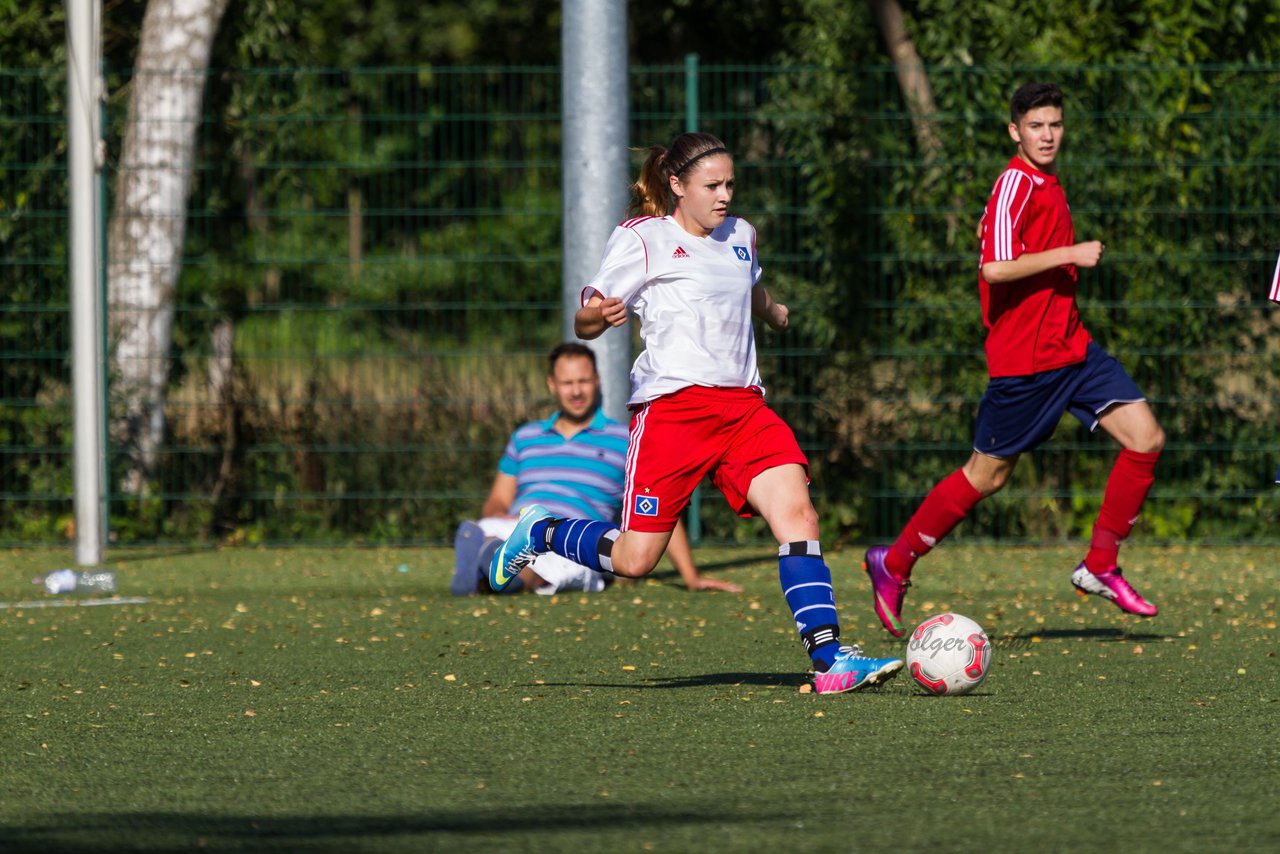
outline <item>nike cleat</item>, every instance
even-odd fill
[[[854,645],[841,647],[828,671],[815,673],[815,686],[817,694],[838,693],[853,691],[866,687],[879,685],[892,678],[904,667],[904,661],[896,658],[869,658],[863,656],[860,647]]]
[[[1158,613],[1157,607],[1140,596],[1123,576],[1120,568],[1116,565],[1106,572],[1098,574],[1091,572],[1082,561],[1072,574],[1071,581],[1081,595],[1096,595],[1111,601],[1122,610],[1139,616],[1152,617]]]
[[[874,546],[867,550],[862,567],[869,577],[873,588],[873,604],[877,615],[886,629],[893,635],[899,637],[906,633],[901,621],[902,605],[910,582],[896,578],[885,566],[885,557],[889,551],[887,546]]]
[[[510,535],[494,553],[489,565],[488,576],[489,585],[494,592],[501,592],[519,575],[521,570],[530,565],[541,551],[536,551],[530,537],[531,529],[536,522],[551,518],[551,514],[540,504],[532,504],[522,510],[516,526]]]

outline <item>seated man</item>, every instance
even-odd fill
[[[490,591],[485,579],[492,554],[510,534],[522,508],[535,502],[562,516],[613,521],[620,517],[628,439],[627,427],[605,417],[598,407],[600,382],[593,351],[580,343],[565,343],[550,353],[547,384],[560,409],[545,420],[525,423],[512,434],[479,521],[463,521],[455,536],[455,570],[450,591],[458,596]],[[548,595],[564,590],[597,592],[605,587],[605,576],[552,553],[539,556],[503,593],[524,590]],[[742,586],[698,575],[684,527],[678,524],[667,552],[689,590],[742,591]]]

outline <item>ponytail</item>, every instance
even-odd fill
[[[660,217],[669,213],[673,206],[669,186],[667,165],[669,153],[667,149],[661,146],[652,146],[648,150],[638,178],[631,186],[632,200],[627,211],[628,217],[639,215]]]

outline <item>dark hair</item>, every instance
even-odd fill
[[[1013,95],[1010,104],[1011,123],[1017,124],[1027,112],[1042,107],[1051,106],[1061,109],[1063,105],[1063,95],[1059,85],[1052,83],[1027,83],[1018,88]]]
[[[633,197],[628,209],[628,215],[665,216],[675,207],[675,199],[670,189],[670,176],[681,177],[689,172],[699,160],[709,155],[729,153],[723,142],[712,134],[689,132],[680,135],[673,140],[669,149],[658,145],[649,148],[638,178],[631,186]]]
[[[556,365],[561,358],[570,357],[586,357],[590,362],[594,373],[598,372],[595,353],[592,349],[581,343],[575,341],[563,343],[557,346],[550,352],[548,360],[548,376],[554,376]]]

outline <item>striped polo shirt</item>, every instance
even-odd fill
[[[542,504],[555,516],[615,521],[619,516],[624,489],[624,470],[629,438],[627,428],[597,410],[590,425],[568,440],[553,428],[560,413],[554,413],[545,420],[525,423],[515,430],[499,463],[499,472],[517,478],[516,496],[511,510],[513,514],[532,503]]]

